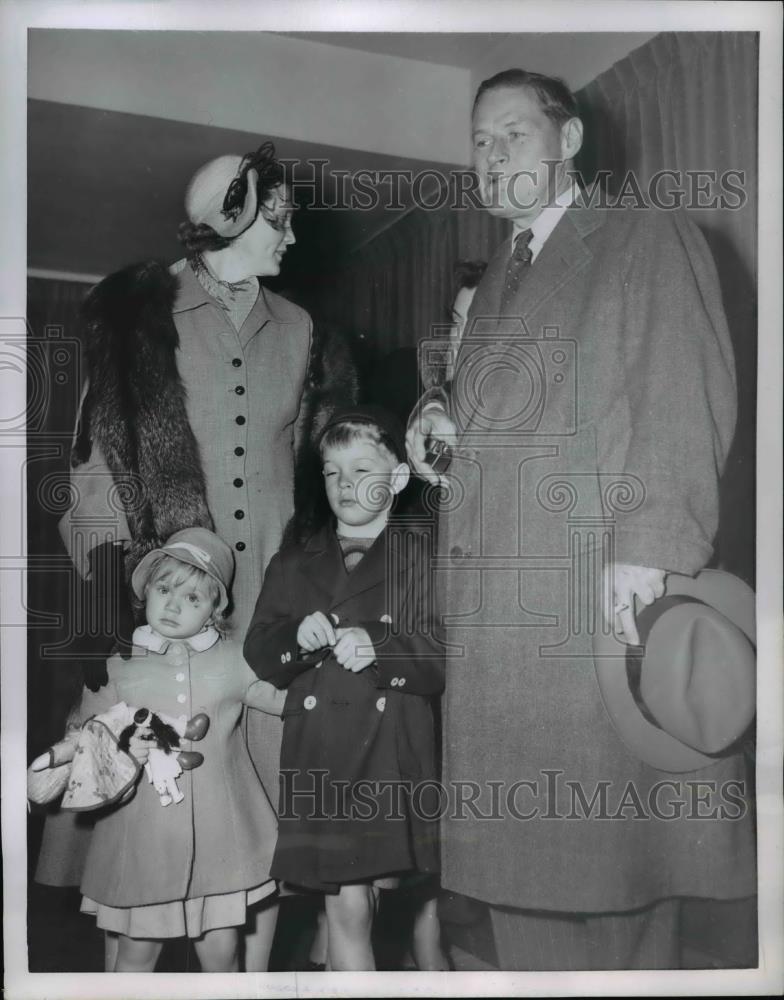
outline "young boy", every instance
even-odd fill
[[[325,894],[331,970],[374,970],[371,931],[379,887],[394,887],[394,877],[408,871],[438,871],[437,802],[433,802],[436,776],[431,698],[443,690],[445,668],[431,601],[428,560],[430,535],[388,523],[393,501],[409,480],[402,429],[394,416],[377,407],[363,406],[337,412],[325,426],[318,445],[332,518],[306,541],[283,549],[271,561],[244,647],[245,657],[258,676],[287,691],[284,713],[278,841],[271,870],[275,878]]]

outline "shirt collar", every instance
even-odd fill
[[[529,246],[532,253],[532,262],[536,258],[568,207],[574,203],[580,190],[571,182],[568,187],[554,199],[552,203],[544,208],[537,218],[528,227],[515,226],[512,236],[512,249],[517,235],[526,228],[531,230],[532,236]]]
[[[135,628],[132,638],[134,644],[156,653],[165,654],[172,642],[177,640],[171,640],[160,635],[149,624]],[[210,626],[195,635],[181,640],[195,652],[202,652],[212,647],[219,640],[220,635],[214,627]]]
[[[216,305],[216,300],[204,287],[188,263],[187,258],[182,258],[169,267],[170,273],[180,279],[172,310],[174,314],[184,312],[205,304]],[[259,289],[254,308],[257,312],[261,325],[268,318],[280,324],[301,322],[300,314],[282,314],[280,309],[274,308],[267,295],[263,285],[254,277]],[[222,303],[217,303],[222,308]]]

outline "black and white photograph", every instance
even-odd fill
[[[4,214],[0,317],[2,741],[5,990],[10,1000],[69,997],[761,995],[784,992],[782,564],[782,6],[772,3],[419,1],[38,3],[0,3]]]

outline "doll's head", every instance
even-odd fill
[[[395,497],[409,483],[410,471],[405,461],[405,448],[402,430],[395,416],[379,407],[360,406],[337,412],[326,424],[319,443],[319,448],[328,502],[337,520],[339,533],[351,536],[375,537],[383,530]]]
[[[175,533],[163,547],[147,554],[133,573],[132,586],[137,599],[144,604],[147,623],[159,634],[171,639],[182,639],[192,637],[210,625],[225,631],[229,588],[234,568],[234,559],[230,548],[214,533],[202,528],[191,528]]]

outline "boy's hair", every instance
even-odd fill
[[[186,564],[166,553],[160,551],[151,563],[143,591],[145,600],[151,586],[158,581],[170,582],[173,586],[179,585],[192,579],[204,588],[213,604],[212,624],[222,635],[228,631],[228,623],[224,614],[216,610],[221,598],[221,592],[215,580],[202,570],[197,567]],[[138,606],[143,609],[145,601],[138,601]]]
[[[387,452],[388,456],[397,464],[407,461],[405,457],[399,454],[399,449],[390,435],[372,422],[363,420],[348,420],[328,428],[319,443],[319,454],[322,459],[327,447],[344,447],[357,440],[367,441]]]

